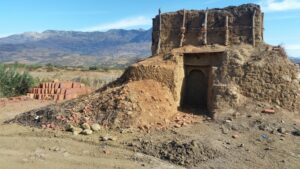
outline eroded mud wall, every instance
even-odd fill
[[[153,19],[152,50],[153,55],[159,53],[166,53],[171,51],[172,49],[187,45],[199,46],[207,44],[213,44],[228,45],[245,43],[255,45],[263,42],[263,15],[258,5],[251,4],[247,4],[236,7],[229,7],[221,9],[197,10],[183,10],[175,12],[165,13],[157,16]]]

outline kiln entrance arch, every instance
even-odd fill
[[[207,93],[208,83],[208,79],[203,72],[203,71],[196,69],[189,71],[186,77],[185,83],[185,92],[184,96],[183,105],[185,108],[191,108],[199,110],[206,110],[207,108]]]
[[[226,53],[223,51],[204,51],[201,53],[183,53],[183,60],[184,76],[182,80],[180,102],[180,108],[184,111],[192,113],[200,114],[204,114],[210,116],[212,115],[211,112],[213,110],[214,102],[212,95],[213,95],[213,91],[212,87],[215,79],[217,77],[215,73],[216,68],[222,66],[223,62],[226,57]]]

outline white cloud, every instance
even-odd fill
[[[295,57],[299,57],[300,59],[300,44],[290,44],[286,45],[283,45],[285,48],[289,56]]]
[[[300,44],[292,44],[288,45],[284,45],[286,49],[291,50],[300,50]]]
[[[94,26],[82,29],[84,30],[82,31],[105,31],[111,29],[123,29],[135,27],[140,26],[147,26],[152,24],[151,19],[143,16],[137,16],[139,17],[129,18],[123,19],[115,22],[107,23]]]
[[[272,17],[267,17],[266,20],[271,20],[269,21],[278,20],[286,20],[295,19],[299,19],[300,17],[300,15],[284,15],[282,16],[272,16],[274,17],[270,16]]]
[[[281,1],[275,0],[261,0],[259,4],[262,6],[263,11],[267,12],[278,11],[282,11],[293,10],[300,9],[300,0],[279,0]]]

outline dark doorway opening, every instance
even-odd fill
[[[186,76],[185,77],[184,89],[182,107],[183,108],[188,111],[193,111],[194,113],[201,114],[208,114],[207,111],[207,102],[208,82],[208,78],[205,72],[205,68],[201,68],[203,69],[202,71],[200,66],[194,69],[191,67],[187,67],[185,71]]]
[[[183,57],[184,71],[184,76],[182,84],[181,92],[180,109],[185,112],[189,113],[205,115],[213,117],[213,110],[214,100],[212,91],[213,91],[212,87],[216,76],[215,72],[216,68],[222,66],[223,62],[227,55],[224,51],[204,51],[200,53],[184,53]]]

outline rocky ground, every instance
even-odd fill
[[[172,124],[168,128],[150,127],[141,129],[137,128],[115,129],[111,130],[102,126],[99,131],[95,131],[90,135],[74,134],[70,132],[48,129],[41,129],[29,127],[25,127],[15,124],[2,124],[0,127],[0,161],[2,169],[17,168],[100,168],[169,168],[234,168],[238,169],[243,168],[260,168],[297,169],[300,165],[300,138],[299,134],[300,122],[299,114],[288,112],[278,107],[274,108],[275,114],[261,113],[266,108],[272,107],[266,104],[253,102],[242,106],[237,110],[229,110],[223,113],[217,120],[213,120],[207,117],[187,114],[186,116],[176,116]],[[0,121],[2,122],[11,118],[2,110],[0,113]],[[185,119],[194,123],[184,123]]]

